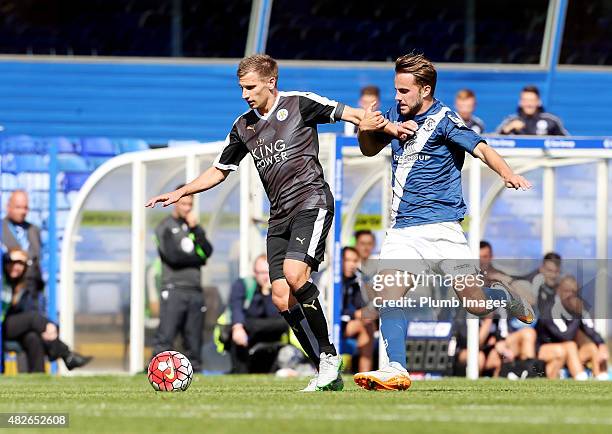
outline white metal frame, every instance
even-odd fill
[[[199,155],[215,155],[221,150],[223,141],[213,143],[128,153],[116,157],[106,162],[93,172],[79,191],[68,215],[62,243],[62,250],[60,270],[60,338],[70,346],[74,346],[74,300],[75,290],[74,283],[75,273],[88,271],[104,273],[131,272],[130,307],[130,336],[129,373],[141,372],[144,355],[144,322],[144,296],[145,276],[144,272],[146,219],[144,206],[145,202],[146,163],[179,158],[185,158],[186,181],[190,181],[199,174]],[[132,166],[132,213],[131,236],[131,259],[130,263],[105,261],[75,261],[76,234],[77,226],[80,221],[85,203],[95,186],[106,176],[116,169]],[[143,273],[132,273],[132,270],[143,270]],[[68,372],[62,369],[63,375]]]

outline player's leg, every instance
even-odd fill
[[[330,341],[328,325],[323,308],[319,300],[319,290],[310,277],[311,271],[318,271],[319,264],[324,260],[325,242],[333,220],[333,211],[325,209],[310,209],[298,213],[291,222],[291,233],[283,266],[283,273],[294,297],[302,307],[306,319],[319,347],[320,355],[319,374],[317,380],[317,388],[322,389],[338,390],[343,387],[342,380],[340,374],[342,367],[342,359],[337,353],[335,346]]]
[[[484,286],[484,279],[480,272],[478,261],[472,253],[459,222],[446,222],[423,226],[423,239],[430,241],[429,246],[433,258],[439,257],[445,259],[439,263],[440,272],[446,276],[454,279],[454,290],[468,312],[480,317],[484,317],[503,305],[508,312],[524,323],[531,324],[536,318],[532,307],[523,297],[518,294],[511,292],[507,286],[500,282],[496,282],[489,286]]]
[[[377,293],[374,302],[379,311],[380,329],[385,345],[385,349],[389,360],[389,364],[375,371],[358,372],[353,378],[357,385],[368,390],[405,390],[410,387],[411,381],[406,366],[406,340],[409,318],[409,311],[399,303],[411,288],[411,274],[417,274],[426,267],[413,243],[414,239],[411,228],[389,229],[382,247],[378,266],[380,270],[374,279]]]
[[[272,301],[293,332],[303,350],[317,370],[320,362],[319,355],[319,348],[311,330],[305,317],[301,306],[292,294],[283,272],[283,265],[289,242],[290,231],[277,230],[276,232],[269,231],[267,239],[267,254],[272,291]],[[303,391],[316,391],[317,374]]]

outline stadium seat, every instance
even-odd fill
[[[98,137],[99,138],[86,138],[81,140],[80,143],[81,147],[80,152],[82,155],[89,156],[114,156],[118,154],[118,147],[110,139]]]
[[[15,157],[15,155],[11,153],[4,153],[3,151],[1,158],[1,171],[4,173],[8,172],[9,173],[16,173],[17,171],[17,165]]]
[[[58,170],[61,171],[77,172],[81,171],[84,172],[88,172],[89,168],[86,160],[80,156],[75,154],[59,154],[57,159],[58,163]]]
[[[3,139],[0,143],[0,149],[2,153],[34,153],[38,152],[40,147],[37,143],[37,140],[30,136],[26,135],[21,135],[17,136],[13,136]]]
[[[82,186],[85,182],[89,176],[89,173],[76,172],[66,172],[62,184],[62,188],[66,191],[78,191]]]
[[[107,161],[109,160],[109,157],[89,157],[86,159],[88,170],[91,172],[95,170]]]
[[[25,154],[23,155],[15,155],[16,170],[18,173],[29,172],[48,172],[49,168],[49,155]]]
[[[18,184],[17,177],[12,173],[2,173],[1,176],[1,182],[2,190],[5,191],[11,191],[17,189]]]
[[[119,141],[119,148],[121,153],[136,151],[144,150],[148,150],[149,147],[146,141],[138,139],[125,139]]]
[[[49,146],[53,145],[57,147],[57,152],[60,154],[71,154],[77,151],[72,141],[65,137],[55,137],[46,139],[47,143]]]

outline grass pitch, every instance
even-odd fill
[[[528,381],[447,379],[436,381],[416,381],[408,392],[368,392],[355,387],[350,376],[345,377],[346,389],[339,393],[322,392],[305,394],[296,393],[308,380],[282,380],[269,376],[196,376],[189,390],[182,393],[162,393],[153,391],[144,375],[132,377],[107,376],[91,377],[56,377],[32,375],[0,378],[0,412],[68,412],[70,419],[70,429],[10,429],[3,432],[86,433],[241,433],[325,433],[496,433],[612,433],[612,382],[588,382],[533,380]]]

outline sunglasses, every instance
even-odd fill
[[[28,265],[27,264],[27,262],[22,260],[9,260],[9,264],[20,264],[24,266]]]

